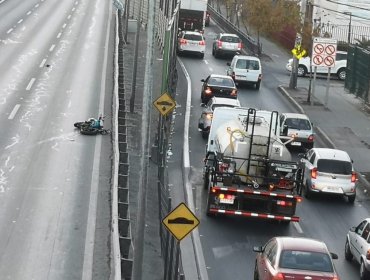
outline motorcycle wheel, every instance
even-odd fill
[[[99,130],[94,128],[90,128],[89,126],[89,128],[81,127],[80,132],[82,133],[80,134],[87,135],[97,135],[99,132]]]
[[[83,126],[84,122],[76,122],[75,124],[74,122],[74,127],[79,128],[81,128]]]

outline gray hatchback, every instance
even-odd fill
[[[241,54],[242,47],[242,43],[241,39],[235,34],[221,33],[215,38],[215,42],[214,40],[213,45],[212,53],[216,58],[220,57],[222,55],[228,55],[233,56],[237,54]]]

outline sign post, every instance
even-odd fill
[[[323,38],[315,37],[313,40],[313,45],[311,63],[315,67],[314,78],[314,82],[311,101],[311,105],[313,105],[314,89],[315,88],[316,76],[317,67],[321,67],[328,68],[328,80],[326,89],[325,104],[325,108],[327,108],[329,96],[330,78],[331,68],[335,66],[337,46],[337,40],[330,38]]]

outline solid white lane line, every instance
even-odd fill
[[[298,233],[302,234],[303,232],[303,231],[298,222],[292,222],[293,226],[294,226]]]
[[[33,12],[31,11],[29,11],[25,14],[28,15],[29,15]]]
[[[57,38],[60,38],[62,34],[60,31],[57,36]]]
[[[56,45],[54,44],[50,47],[49,51],[52,52]]]
[[[71,15],[68,15],[67,19],[70,19],[71,17]]]
[[[28,92],[31,88],[36,79],[34,78],[32,78],[28,84],[26,88],[26,89]]]
[[[14,118],[21,105],[20,104],[16,104],[9,116],[8,119],[10,120]]]
[[[65,22],[62,27],[63,28],[65,28],[67,25]]]
[[[20,19],[17,23],[19,24],[23,22],[23,19]]]
[[[7,32],[7,34],[11,33],[13,30],[13,28],[10,28]]]
[[[44,66],[46,62],[46,58],[45,60],[44,58],[39,66],[40,68],[44,67]]]

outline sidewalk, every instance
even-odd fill
[[[312,106],[307,102],[308,88],[302,85],[308,83],[304,78],[298,78],[298,89],[289,89],[288,84],[279,86],[278,89],[295,107],[299,112],[307,115],[313,123],[315,128],[315,132],[323,138],[328,146],[347,151],[354,162],[354,166],[357,171],[363,175],[359,178],[360,183],[370,189],[370,150],[370,111],[361,99],[356,98],[353,94],[348,94],[344,88],[344,83],[338,83],[336,82],[331,84],[327,106],[324,106],[325,103],[326,91],[325,87],[317,87],[315,92],[314,105]],[[269,64],[285,65],[291,56],[288,51],[282,48],[275,43],[261,36],[260,39],[264,56],[269,56]],[[221,12],[226,16],[226,11],[225,7],[221,7]]]

